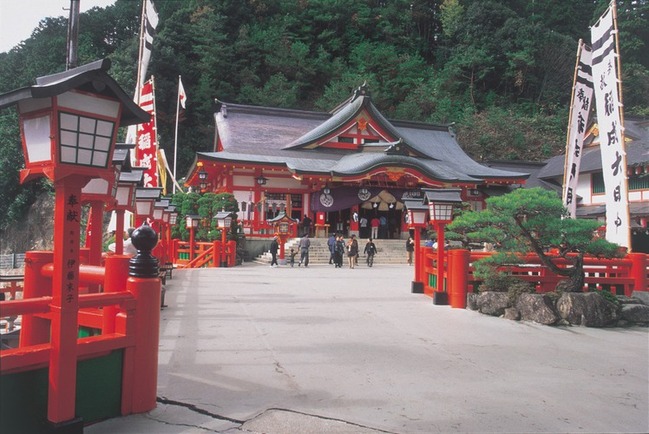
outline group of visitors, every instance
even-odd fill
[[[339,234],[331,234],[327,242],[330,253],[329,264],[333,264],[337,268],[343,268],[343,258],[347,257],[349,268],[354,269],[358,264],[358,259],[360,251],[358,241],[355,235],[351,235],[349,240],[345,241],[344,236]],[[309,251],[311,244],[308,234],[305,234],[300,240],[297,247],[298,251],[291,248],[289,254],[289,263],[292,268],[295,263],[296,257],[299,253],[298,267],[303,266],[308,268],[309,262]],[[370,268],[373,264],[373,259],[377,252],[377,248],[372,238],[369,238],[363,251],[366,256],[366,262]],[[279,251],[279,236],[275,235],[272,240],[270,246],[269,251],[272,257],[270,266],[274,268],[278,266],[277,255]]]
[[[335,268],[342,268],[343,264],[343,259],[346,255],[348,262],[349,269],[354,269],[358,264],[358,259],[360,251],[358,241],[355,235],[351,235],[348,241],[345,241],[343,235],[339,233],[337,234],[331,234],[328,240],[328,244],[330,255],[329,264],[335,265]],[[373,263],[373,257],[378,251],[371,237],[365,245],[364,252],[366,256],[367,265],[371,267]]]

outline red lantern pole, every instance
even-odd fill
[[[115,242],[115,254],[121,255],[123,254],[124,240],[124,231],[125,215],[124,217],[125,211],[122,209],[115,210],[116,219]]]
[[[81,189],[87,178],[74,175],[55,181],[55,191],[54,228],[52,295],[51,348],[50,355],[48,401],[48,420],[54,424],[75,419],[75,414],[77,348],[76,344],[77,336],[78,318],[80,227],[81,205],[80,206]]]
[[[227,233],[226,228],[221,228],[221,262],[220,266],[223,267],[227,267],[227,254],[226,250],[227,244],[226,246],[227,240]]]

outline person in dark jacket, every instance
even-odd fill
[[[335,267],[341,269],[343,261],[343,257],[345,250],[345,246],[342,234],[337,234],[336,239],[334,254],[335,255],[334,259]]]
[[[332,232],[332,235],[331,233],[327,242],[330,253],[329,264],[335,263],[334,262],[335,246],[336,242],[336,238],[334,234]]]
[[[348,248],[349,266],[352,270],[355,266],[356,260],[356,258],[359,252],[358,242],[356,239],[355,235],[351,235],[350,241],[348,243]]]
[[[408,265],[412,265],[413,263],[414,243],[414,239],[410,236],[409,236],[406,242],[406,246],[407,258]]]
[[[376,253],[377,253],[377,249],[375,244],[372,239],[373,238],[369,238],[368,241],[365,246],[364,251],[366,258],[367,265],[372,268],[373,262],[373,258]]]
[[[279,247],[278,236],[274,236],[274,237],[270,245],[270,250],[269,250],[272,256],[271,265],[269,266],[273,267],[277,267],[278,266],[277,257],[277,253],[279,249]]]

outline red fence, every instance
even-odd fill
[[[79,329],[89,329],[91,336],[83,337],[76,336],[78,328],[74,328],[76,347],[62,350],[51,336],[65,314],[52,307],[52,252],[27,252],[24,282],[14,282],[16,291],[22,285],[23,298],[16,297],[15,289],[9,288],[13,299],[0,302],[0,318],[23,316],[18,347],[0,351],[0,375],[6,375],[49,367],[53,360],[75,366],[79,360],[105,356],[109,351],[123,350],[123,371],[121,381],[121,415],[148,411],[156,407],[158,338],[161,283],[158,278],[143,278],[129,277],[129,256],[115,255],[106,258],[106,267],[79,265],[79,285],[78,310],[74,312]],[[104,292],[98,293],[88,292],[87,287],[99,284]],[[49,406],[57,401],[57,390],[50,390]],[[60,379],[62,384],[75,383],[76,375],[72,378]],[[75,402],[65,404],[75,407]]]
[[[472,252],[461,249],[455,249],[444,252],[444,264],[438,264],[437,252],[428,247],[422,247],[420,252],[421,256],[421,275],[424,281],[424,293],[430,295],[440,292],[446,292],[453,307],[465,307],[467,292],[472,292],[480,282],[474,275],[473,263],[493,254],[489,252]],[[623,258],[617,259],[604,259],[592,257],[584,257],[585,283],[583,291],[594,289],[611,291],[615,294],[630,295],[632,291],[649,291],[649,255],[641,253],[630,253]],[[558,282],[567,278],[556,274],[544,266],[536,254],[529,254],[524,256],[522,265],[503,266],[501,270],[522,280],[532,283],[538,293],[554,291]],[[554,263],[563,268],[571,267],[571,263],[563,259],[555,259]]]
[[[218,267],[224,266],[228,267],[232,267],[236,265],[236,241],[229,241],[224,244],[220,241],[209,242],[199,242],[195,243],[193,253],[191,250],[190,243],[174,239],[173,242],[173,252],[172,259],[174,263],[183,268]]]

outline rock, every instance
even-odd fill
[[[600,295],[591,291],[590,293],[566,293],[561,296],[557,302],[556,307],[560,317],[566,320],[573,325],[581,325],[591,327],[602,327],[615,325],[619,318],[618,307],[615,303],[610,302]]]
[[[622,319],[630,322],[637,323],[649,323],[649,305],[641,304],[623,304],[620,315]]]
[[[503,318],[506,319],[517,321],[519,320],[521,316],[519,310],[513,307],[508,307],[510,308],[506,308],[504,313]]]
[[[478,310],[483,314],[495,316],[501,316],[505,313],[505,309],[511,306],[507,293],[503,292],[483,292],[478,295],[477,304]]]
[[[525,293],[520,295],[515,304],[521,316],[521,320],[526,321],[530,321],[546,325],[551,325],[555,324],[559,321],[559,317],[556,312],[553,301],[549,296],[541,294],[529,294]]]
[[[477,300],[479,295],[476,293],[468,293],[467,296],[467,309],[474,310],[478,310]]]
[[[617,295],[616,297],[617,299],[622,305],[627,304],[644,304],[638,298],[632,297],[628,297],[624,295]]]
[[[635,298],[641,301],[644,305],[649,305],[649,291],[633,291],[631,295],[631,297]]]

